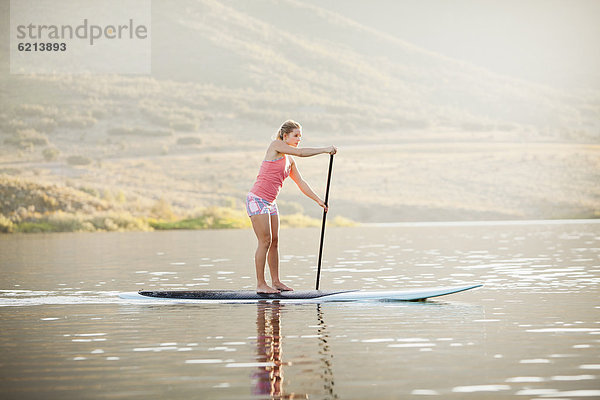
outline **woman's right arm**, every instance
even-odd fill
[[[331,146],[319,148],[298,148],[288,145],[282,141],[277,140],[273,142],[273,149],[280,153],[292,155],[300,157],[308,157],[324,153],[335,154],[337,150],[335,146]]]

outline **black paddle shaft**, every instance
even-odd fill
[[[320,277],[322,257],[322,252],[323,248],[325,227],[327,212],[324,208],[323,215],[321,233],[319,253],[318,260],[318,265],[316,283],[316,290],[319,290]],[[326,190],[325,198],[324,202],[326,207],[328,207],[328,201],[330,184],[331,178],[334,155],[330,153],[330,158]]]

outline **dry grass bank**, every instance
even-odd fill
[[[176,229],[240,229],[252,227],[244,209],[236,206],[236,201],[230,201],[229,205],[197,208],[183,212],[181,210],[175,211],[171,203],[162,198],[155,202],[141,202],[141,198],[121,190],[113,191],[106,189],[102,192],[92,187],[72,187],[54,184],[41,184],[19,178],[13,178],[0,174],[0,233],[67,232],[123,231],[138,231]],[[320,220],[306,216],[299,211],[293,214],[282,216],[281,227],[297,227],[320,226]],[[335,226],[351,226],[353,222],[338,216],[329,223]]]

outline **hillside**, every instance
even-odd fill
[[[79,95],[95,101],[95,106],[111,114],[115,108],[151,124],[167,122],[191,129],[211,129],[213,120],[221,122],[221,128],[234,121],[262,128],[291,114],[313,130],[330,134],[334,132],[354,136],[377,132],[401,139],[405,130],[418,131],[420,137],[426,137],[433,131],[441,130],[457,136],[483,137],[490,132],[500,140],[599,140],[599,91],[568,93],[492,74],[485,70],[420,49],[401,40],[314,6],[290,0],[282,1],[258,0],[253,2],[204,0],[199,1],[154,2],[152,77],[66,76],[3,76],[3,85],[7,90],[5,101],[11,104],[33,103],[67,105]]]
[[[598,106],[600,102],[598,92],[570,94],[492,74],[485,70],[420,49],[399,39],[364,26],[326,10],[300,2],[259,0],[251,2],[225,1],[180,2],[186,17],[182,18],[179,8],[160,9],[162,23],[154,39],[159,54],[169,46],[169,58],[160,57],[153,65],[154,75],[166,79],[216,83],[223,86],[254,89],[247,100],[253,112],[242,116],[259,121],[269,120],[271,110],[290,109],[299,114],[298,119],[315,124],[312,129],[341,130],[354,135],[374,131],[396,132],[416,128],[421,131],[447,129],[474,134],[498,131],[501,139],[550,139],[554,138],[581,139],[599,138]],[[190,45],[170,46],[173,37],[190,39]],[[167,60],[186,59],[185,63],[174,68]]]
[[[359,221],[597,217],[600,212],[600,146],[600,92],[596,90],[565,92],[501,76],[471,65],[432,53],[324,9],[294,1],[193,1],[153,2],[153,60],[151,76],[85,75],[9,75],[5,68],[0,76],[0,174],[33,182],[123,194],[130,204],[143,203],[146,211],[162,198],[181,216],[203,207],[228,204],[240,209],[246,191],[251,185],[269,139],[283,119],[294,118],[304,125],[303,146],[337,145],[341,150],[336,159],[332,195],[332,211]],[[281,198],[282,211],[318,217],[319,209],[287,183]],[[319,193],[323,193],[327,157],[298,161],[304,175]],[[2,61],[7,61],[7,41],[2,42]],[[6,24],[1,25],[0,32],[6,37]]]

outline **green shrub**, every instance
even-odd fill
[[[106,118],[108,114],[107,111],[106,111],[102,109],[93,109],[91,113],[94,118],[98,119],[102,119]]]
[[[4,140],[5,144],[16,146],[22,148],[26,148],[38,145],[45,146],[49,144],[48,138],[43,134],[39,132],[34,129],[23,129],[18,131],[12,135]]]
[[[333,226],[340,227],[353,227],[359,225],[354,221],[345,217],[340,216],[336,216],[331,222],[332,227]]]
[[[177,139],[177,145],[198,145],[202,144],[202,139],[197,137],[182,137]]]
[[[1,214],[0,215],[0,232],[5,233],[9,233],[13,232],[15,227],[14,226],[13,222],[8,218]]]
[[[91,195],[95,197],[100,197],[100,194],[98,190],[94,188],[84,187],[79,187],[78,189],[83,192]]]
[[[183,120],[178,120],[176,121],[171,121],[170,123],[170,127],[174,129],[176,131],[195,131],[199,128],[197,123],[193,121]]]
[[[220,205],[223,207],[233,209],[237,209],[239,205],[239,199],[234,197],[228,196],[227,196],[220,201]]]
[[[48,224],[51,230],[55,232],[73,232],[84,231],[84,218],[79,214],[75,214],[67,213],[62,211],[58,211],[54,213],[49,215],[39,222],[39,224]]]
[[[57,124],[55,120],[51,118],[44,117],[32,123],[33,128],[37,130],[49,133],[53,132],[56,128]]]
[[[52,161],[57,159],[60,152],[57,148],[52,147],[48,147],[43,150],[42,153],[43,156],[46,161]]]
[[[151,215],[155,218],[159,220],[173,221],[176,217],[174,212],[170,203],[164,199],[160,199],[155,203],[151,209]]]
[[[57,230],[55,226],[46,221],[39,222],[23,222],[17,225],[16,232],[27,233],[38,233],[57,232],[61,232],[61,230]]]
[[[155,229],[163,230],[174,229],[234,229],[247,228],[251,226],[250,220],[247,216],[244,211],[225,207],[210,207],[203,210],[197,216],[176,221],[165,221],[153,220],[148,223]]]
[[[90,215],[79,213],[75,214],[59,211],[35,220],[26,221],[16,224],[12,231],[27,233],[54,232],[82,232],[105,231],[146,231],[152,229],[144,219],[134,217],[127,212],[121,213],[110,212]]]
[[[70,156],[67,158],[67,162],[69,165],[78,166],[82,166],[89,165],[92,163],[92,159],[88,157],[79,155],[73,155],[75,156]]]
[[[192,218],[176,221],[160,221],[153,219],[148,221],[149,225],[154,229],[161,230],[172,230],[176,229],[189,230],[208,229],[205,219],[200,217],[201,218]]]
[[[43,106],[39,105],[31,104],[22,104],[14,110],[15,114],[26,117],[41,116],[45,114],[45,110]]]
[[[209,228],[218,229],[246,228],[252,226],[249,219],[244,211],[240,210],[223,207],[209,207],[204,210],[202,214],[206,221]]]

